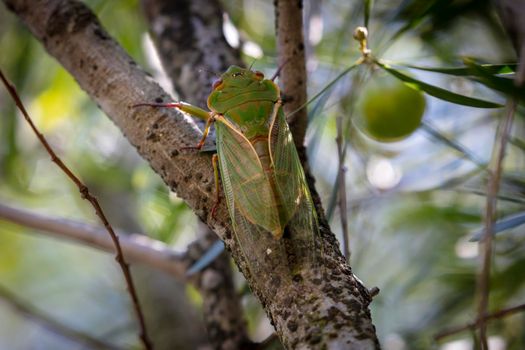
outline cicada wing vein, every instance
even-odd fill
[[[318,223],[316,213],[300,160],[290,131],[285,119],[282,109],[279,109],[271,126],[270,137],[270,152],[274,168],[275,177],[278,191],[282,202],[282,206],[288,217],[288,221],[286,226],[290,233],[291,238],[293,242],[294,252],[300,264],[303,260],[314,262],[316,257],[316,236],[319,231]]]
[[[220,172],[224,183],[228,179],[229,185],[224,188],[226,198],[230,199],[234,206],[229,206],[230,216],[234,217],[236,213],[234,208],[252,223],[260,226],[271,233],[281,229],[276,200],[270,183],[255,150],[244,136],[219,120],[216,123]]]
[[[246,190],[244,184],[255,183],[261,172],[257,170],[258,162],[249,152],[254,152],[241,139],[233,139],[228,126],[220,123],[216,123],[217,131],[217,139],[220,151],[219,158],[220,175],[224,192],[236,239],[247,262],[252,274],[264,273],[271,274],[280,269],[287,269],[286,254],[282,241],[273,239],[271,232],[265,226],[256,223],[264,219],[278,221],[278,214],[266,213],[256,213],[250,216],[250,211],[254,209],[256,205],[261,206],[261,203],[255,203],[245,198],[250,192]],[[255,190],[263,191],[265,182],[261,180],[258,186],[253,186]],[[269,210],[265,204],[257,210],[265,212]],[[264,195],[258,194],[259,201],[264,199]],[[236,161],[235,157],[245,157],[241,160]],[[267,188],[266,193],[271,193]]]

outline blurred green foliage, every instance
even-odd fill
[[[428,349],[455,340],[472,341],[468,331],[435,344],[431,336],[446,327],[471,321],[475,316],[475,285],[479,268],[478,243],[469,242],[472,233],[483,225],[487,173],[497,125],[503,114],[503,109],[480,109],[452,104],[427,95],[426,126],[404,141],[387,145],[370,140],[353,126],[354,102],[371,71],[362,65],[348,73],[310,105],[309,160],[334,230],[341,238],[340,214],[334,200],[338,163],[335,140],[335,117],[345,117],[346,174],[350,246],[352,268],[368,287],[377,286],[382,290],[371,305],[374,321],[384,349]],[[507,90],[506,71],[491,71],[488,77],[472,73],[472,63],[513,63],[516,59],[488,1],[310,1],[305,1],[306,48],[308,67],[309,95],[313,97],[359,57],[358,45],[352,38],[353,28],[364,23],[364,3],[373,3],[369,25],[370,47],[375,57],[400,63],[419,81],[462,95],[505,104]],[[180,249],[193,239],[197,227],[195,218],[185,204],[170,192],[113,125],[10,12],[0,8],[0,67],[17,87],[34,120],[64,160],[98,196],[113,225],[129,232],[141,232]],[[137,345],[136,329],[120,274],[110,255],[40,235],[32,230],[0,220],[0,284],[68,326],[129,348]],[[11,103],[4,89],[0,89],[0,202],[44,214],[98,224],[91,208],[80,198],[77,191],[53,165]],[[232,23],[239,31],[247,63],[253,62],[257,46],[264,54],[254,65],[270,75],[275,71],[276,54],[272,3],[255,0],[233,0],[222,2]],[[496,236],[490,308],[495,310],[525,302],[525,255],[523,226],[514,226]],[[138,1],[91,1],[86,1],[117,41],[141,64],[154,71],[144,47],[146,28]],[[523,110],[520,106],[506,157],[498,207],[498,219],[524,212],[525,199]],[[52,333],[17,312],[0,300],[0,348],[27,349],[39,344],[42,349],[71,349],[72,342]],[[525,316],[521,314],[490,322],[489,334],[504,341],[507,349],[525,349]],[[261,340],[271,331],[258,306],[248,297],[246,313],[254,336]],[[409,67],[464,67],[470,74],[451,75],[414,69]],[[198,300],[194,290],[190,290],[191,299]]]

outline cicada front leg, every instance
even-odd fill
[[[201,139],[197,145],[198,146],[193,146],[183,147],[180,149],[185,150],[192,149],[197,150],[201,150],[205,143],[206,139],[208,136],[211,126],[215,121],[215,116],[216,114],[212,112],[209,112],[209,115],[206,121],[205,129],[204,129],[202,138]]]
[[[200,150],[204,145],[206,139],[209,133],[211,126],[215,120],[215,113],[203,109],[184,102],[173,102],[171,103],[141,103],[130,106],[133,108],[139,107],[146,106],[157,108],[175,108],[191,115],[202,120],[206,120],[206,124],[205,128],[203,132],[203,136],[197,146],[182,147],[183,150],[192,149]]]

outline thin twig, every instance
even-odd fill
[[[52,161],[57,165],[78,188],[82,198],[90,202],[94,208],[97,216],[99,217],[111,238],[115,247],[116,253],[116,260],[120,266],[124,276],[134,307],[140,326],[140,332],[139,336],[143,344],[146,349],[153,349],[153,346],[148,336],[144,316],[138,298],[129,267],[124,258],[118,237],[109,223],[105,215],[96,198],[92,195],[87,187],[80,180],[62,161],[56,154],[45,138],[36,127],[29,116],[14,86],[8,82],[0,69],[0,78],[14,101],[17,107],[21,112],[35,134],[50,156]]]
[[[444,338],[461,332],[467,330],[474,330],[479,327],[481,322],[485,322],[489,320],[502,318],[519,312],[525,311],[525,304],[521,304],[516,306],[507,308],[491,313],[487,315],[481,319],[477,319],[474,321],[466,324],[453,327],[443,330],[433,336],[434,340],[438,341]]]
[[[492,255],[493,229],[497,204],[497,198],[502,170],[502,164],[507,144],[511,130],[516,107],[517,103],[515,99],[511,99],[507,104],[507,114],[501,122],[493,153],[493,163],[490,169],[487,187],[487,193],[485,217],[485,230],[483,239],[481,241],[482,257],[480,274],[478,278],[478,283],[477,290],[479,298],[478,310],[479,330],[481,346],[482,350],[488,350],[488,345],[486,333],[487,329],[484,316],[486,315],[488,306],[490,289],[490,276]]]
[[[23,209],[17,208],[0,203],[0,219],[12,222],[26,227],[35,229],[39,232],[47,232],[49,235],[75,241],[108,252],[114,252],[114,244],[103,227],[90,225],[80,222],[68,219],[45,216]],[[119,242],[126,258],[133,262],[146,264],[154,268],[168,273],[182,282],[186,282],[186,270],[190,263],[184,254],[178,254],[163,243],[141,234],[128,234],[119,232]]]
[[[120,350],[121,348],[117,346],[95,338],[90,335],[77,331],[55,320],[47,315],[36,309],[20,299],[14,294],[2,286],[0,286],[0,298],[6,302],[18,312],[25,315],[31,320],[41,325],[50,331],[74,340],[77,343],[82,343],[92,348],[101,349]]]
[[[347,209],[347,201],[345,177],[346,170],[344,164],[346,148],[343,148],[343,118],[340,116],[336,118],[337,135],[336,139],[339,165],[338,163],[338,183],[337,185],[339,194],[338,197],[338,201],[343,238],[343,253],[348,262],[350,257],[349,236],[348,228]]]

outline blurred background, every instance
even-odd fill
[[[398,142],[383,143],[371,139],[356,126],[361,115],[356,102],[370,74],[366,66],[354,68],[328,89],[327,85],[361,56],[352,35],[355,26],[363,25],[363,1],[304,0],[309,97],[322,92],[309,106],[308,160],[333,230],[343,242],[342,215],[348,219],[349,260],[356,275],[369,287],[377,286],[382,290],[371,305],[373,320],[384,349],[474,349],[473,335],[468,331],[437,341],[433,337],[446,327],[468,323],[476,317],[476,276],[480,266],[478,244],[470,240],[483,226],[486,201],[487,168],[492,155],[497,128],[505,109],[477,108],[455,104],[427,95],[423,124],[412,135]],[[63,159],[100,200],[113,226],[130,233],[144,233],[181,251],[196,237],[197,218],[162,182],[119,131],[77,85],[73,78],[51,57],[4,5],[0,5],[0,67],[16,86],[33,119]],[[73,329],[127,349],[137,347],[135,321],[120,271],[112,255],[58,239],[0,219],[0,349],[87,349],[96,348],[46,328],[36,317],[16,306],[17,302]],[[505,105],[506,95],[473,76],[453,75],[405,68],[409,66],[440,67],[463,67],[462,57],[471,57],[481,63],[516,63],[515,53],[488,0],[426,1],[375,1],[369,21],[369,47],[374,54],[415,79],[460,94]],[[0,88],[0,203],[51,217],[67,218],[98,225],[94,212],[52,162],[17,111],[4,88]],[[496,218],[505,219],[497,231],[491,282],[490,311],[524,303],[525,261],[524,235],[525,197],[525,149],[523,109],[519,106],[504,164]],[[155,325],[153,335],[159,348],[171,343],[172,348],[195,348],[203,331],[199,311],[200,295],[191,287],[177,284],[167,275],[152,276],[146,267],[137,266],[139,292]],[[272,3],[259,0],[224,0],[224,32],[230,44],[241,48],[247,64],[271,76],[277,67]],[[115,1],[85,0],[112,36],[168,90],[172,90],[163,73],[149,37],[139,1]],[[520,313],[489,322],[491,349],[525,349],[525,315]],[[247,294],[244,301],[250,334],[259,341],[273,332],[255,299]],[[338,117],[342,124],[346,211],[337,206],[339,160],[336,141]],[[194,332],[176,332],[182,320],[195,320]],[[235,267],[238,290],[245,286]]]

